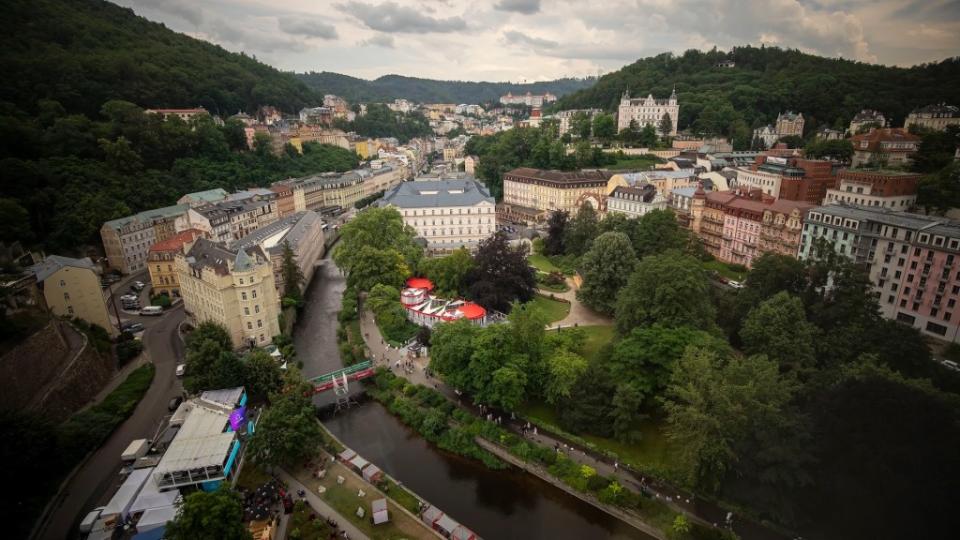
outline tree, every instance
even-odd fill
[[[400,291],[395,287],[379,283],[372,288],[366,300],[366,307],[374,314],[377,325],[384,337],[393,342],[403,342],[408,339],[413,328],[412,323],[408,321],[404,307],[400,303]]]
[[[564,210],[554,210],[550,215],[547,224],[547,237],[544,243],[544,253],[547,255],[561,255],[565,253],[565,237],[569,219],[569,213]]]
[[[184,388],[193,393],[208,389],[228,388],[242,385],[244,369],[242,364],[233,349],[230,337],[221,325],[211,322],[200,323],[187,340],[186,375],[183,382]]]
[[[517,301],[524,303],[532,299],[536,288],[535,276],[526,259],[527,249],[525,245],[511,247],[508,243],[506,236],[499,232],[480,242],[474,257],[475,267],[467,276],[468,290],[468,297],[487,309],[505,312],[510,310],[512,302]]]
[[[433,258],[424,260],[420,267],[421,273],[431,280],[435,287],[436,295],[451,297],[461,296],[466,292],[465,282],[466,278],[475,265],[472,256],[465,248],[459,248],[446,257]]]
[[[437,325],[431,337],[430,364],[430,369],[441,375],[448,384],[464,391],[468,390],[470,383],[470,376],[469,369],[471,356],[473,352],[473,343],[480,330],[477,326],[466,320],[459,320],[454,322]]]
[[[490,385],[483,399],[508,411],[516,410],[523,402],[527,380],[526,374],[521,368],[511,365],[506,365],[493,372]]]
[[[404,223],[401,215],[396,209],[368,207],[341,228],[341,236],[338,244],[333,253],[333,257],[338,267],[348,274],[348,281],[354,285],[362,281],[361,290],[367,290],[379,282],[400,286],[411,270],[417,267],[422,256],[422,248],[414,242],[415,231]],[[349,276],[355,272],[362,275],[355,277]]]
[[[401,253],[393,249],[378,249],[374,247],[365,245],[360,247],[356,254],[352,258],[352,266],[347,278],[347,286],[361,290],[370,290],[378,284],[384,284],[399,288],[411,274],[410,267],[408,267]]]
[[[668,112],[664,112],[658,126],[660,135],[665,137],[671,135],[673,132],[673,122],[671,117]]]
[[[914,171],[929,173],[940,170],[953,163],[956,149],[960,144],[960,126],[948,126],[944,131],[934,130],[926,131],[921,134],[922,139],[917,152],[911,158],[911,167]]]
[[[576,216],[570,220],[565,232],[564,243],[565,253],[571,255],[580,256],[586,253],[594,239],[599,233],[599,219],[596,211],[591,203],[585,201],[581,205]]]
[[[569,400],[573,387],[587,371],[588,365],[583,357],[567,350],[561,350],[556,352],[548,358],[547,363],[548,375],[544,390],[544,396],[547,402],[553,405],[559,405]]]
[[[626,283],[636,266],[637,260],[629,239],[625,234],[617,232],[607,232],[597,237],[581,261],[581,274],[583,281],[581,288],[577,292],[577,299],[598,312],[609,315],[614,314],[619,291]]]
[[[196,491],[186,496],[173,521],[167,523],[164,537],[173,540],[245,540],[253,539],[243,520],[243,511],[242,502],[238,494],[226,487],[222,487],[215,492]]]
[[[286,239],[282,246],[281,272],[284,288],[284,296],[293,300],[299,306],[303,301],[302,292],[300,288],[304,281],[304,276],[301,270],[295,255],[288,241]]]
[[[797,135],[790,135],[782,137],[777,141],[780,143],[786,144],[788,148],[804,148],[805,142],[801,136]]]
[[[0,198],[0,241],[5,242],[12,242],[16,241],[25,242],[29,242],[33,235],[30,229],[30,217],[28,211],[24,208],[14,199],[4,198]]]
[[[917,204],[923,207],[928,212],[942,214],[952,208],[960,207],[960,164],[954,163],[922,179],[918,188]]]
[[[686,249],[690,242],[689,232],[680,227],[675,216],[670,209],[664,210],[654,210],[643,215],[639,220],[633,240],[633,245],[636,256],[640,259],[652,254],[659,254],[671,249],[682,250]]]
[[[804,148],[804,152],[807,157],[813,159],[819,159],[830,158],[849,163],[854,153],[854,149],[851,141],[846,139],[832,140],[820,140],[809,141]]]
[[[747,354],[762,354],[779,363],[782,370],[800,374],[808,373],[814,367],[815,357],[813,345],[817,329],[807,321],[803,305],[800,299],[782,291],[752,309],[745,320],[740,333]]]
[[[323,437],[313,406],[308,396],[312,394],[312,388],[301,379],[298,372],[288,373],[288,380],[284,382],[289,386],[284,393],[271,395],[271,405],[261,415],[256,431],[249,442],[247,451],[255,463],[270,466],[288,466],[301,463],[315,455],[319,448]],[[304,389],[308,392],[305,396]]]
[[[715,315],[708,292],[709,285],[705,274],[696,259],[672,251],[661,255],[651,255],[641,260],[625,286],[621,290],[615,310],[615,319],[618,332],[623,335],[636,327],[658,323],[665,326],[686,326],[709,329],[715,328]]]
[[[801,421],[788,407],[798,387],[792,379],[780,375],[777,364],[761,356],[745,358],[733,357],[724,363],[720,361],[715,353],[690,347],[677,365],[667,389],[664,407],[667,413],[667,436],[677,444],[679,461],[689,484],[714,492],[728,473],[738,467],[738,462],[749,462],[755,469],[745,471],[757,477],[764,477],[795,486],[807,484],[803,466],[807,461],[803,456],[802,436],[805,432]],[[761,444],[776,445],[777,451],[772,452]]]
[[[597,114],[593,119],[593,135],[602,140],[608,140],[617,134],[616,123],[612,115],[606,114]]]
[[[591,134],[591,121],[590,116],[585,112],[579,111],[574,114],[570,120],[570,131],[578,137],[582,139],[588,139]]]
[[[259,401],[276,392],[282,387],[282,375],[281,370],[277,363],[271,356],[261,349],[257,349],[249,354],[244,363],[243,376],[244,384],[251,399]]]

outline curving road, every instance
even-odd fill
[[[102,446],[92,454],[63,488],[54,502],[52,509],[33,537],[44,540],[62,540],[76,537],[79,522],[87,512],[109,500],[112,495],[112,487],[117,483],[120,469],[120,456],[132,440],[140,438],[153,438],[165,416],[169,415],[168,404],[173,397],[182,395],[182,386],[175,374],[176,366],[184,356],[184,346],[178,334],[178,326],[185,317],[182,304],[169,310],[162,317],[144,317],[121,313],[122,322],[138,321],[144,324],[145,329],[142,337],[147,357],[156,367],[155,377],[149,389],[130,417],[120,425]]]

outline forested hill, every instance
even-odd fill
[[[10,102],[25,113],[35,113],[38,99],[56,99],[67,111],[95,116],[103,103],[111,99],[121,99],[146,107],[180,107],[203,106],[212,112],[227,115],[242,110],[252,112],[258,105],[271,104],[290,112],[319,101],[313,92],[291,74],[281,72],[248,56],[229,52],[218,46],[177,33],[160,24],[135,15],[132,10],[101,0],[9,0],[4,3],[3,17],[8,30],[0,36],[0,62],[4,80],[0,88],[0,101]]]
[[[372,81],[331,72],[310,72],[297,75],[301,80],[319,93],[338,95],[352,102],[389,101],[398,98],[404,98],[412,101],[426,103],[478,103],[497,100],[500,96],[509,92],[516,94],[550,92],[558,96],[590,87],[595,82],[594,78],[579,79],[567,78],[550,81],[521,84],[491,82],[447,81],[416,78],[397,75],[386,75]]]
[[[632,96],[668,97],[675,84],[680,103],[680,128],[690,127],[703,132],[717,131],[727,135],[739,128],[752,128],[775,120],[779,111],[801,111],[807,119],[805,130],[811,131],[822,125],[845,128],[852,116],[864,108],[878,109],[892,118],[895,126],[901,125],[906,115],[915,107],[942,102],[960,105],[960,58],[908,68],[890,67],[822,57],[774,47],[737,47],[728,52],[691,50],[678,57],[667,53],[641,60],[604,76],[593,87],[565,96],[554,108],[598,107],[614,111],[623,92],[628,89]],[[733,59],[735,68],[717,67],[716,63]],[[733,126],[740,119],[745,125]]]

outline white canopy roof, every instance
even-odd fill
[[[138,532],[145,532],[165,525],[170,521],[174,520],[178,509],[173,505],[169,506],[151,509],[146,511],[141,517],[136,526]]]
[[[229,417],[227,413],[215,411],[202,406],[197,406],[190,412],[177,435],[171,443],[156,469],[156,474],[164,474],[172,472],[211,467],[222,466],[234,439],[235,433],[225,431]]]
[[[178,499],[180,495],[178,490],[173,490],[160,492],[155,482],[147,481],[143,486],[139,494],[134,501],[129,510],[132,515],[142,511],[174,505]]]
[[[129,512],[129,508],[146,480],[154,469],[147,468],[133,470],[107,504],[101,514],[103,516],[108,516],[119,514],[123,517],[127,516]]]

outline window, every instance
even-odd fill
[[[259,340],[260,342],[264,342],[265,340],[264,334],[261,333],[259,336]]]
[[[897,321],[907,323],[912,325],[915,321],[915,317],[906,313],[898,312],[897,317]]]
[[[257,292],[255,289],[251,291],[251,297],[254,299],[258,298],[257,297]]]
[[[249,316],[250,315],[248,307],[244,307],[244,314],[245,316]]]
[[[898,266],[904,266],[905,262],[905,259],[903,258],[899,258],[898,261]]]
[[[60,283],[60,287],[65,287],[66,284],[64,280],[60,280],[59,285]]]
[[[949,299],[947,303],[947,307],[949,308],[953,308],[955,306],[956,300],[954,299]]]
[[[926,326],[927,331],[941,336],[945,336],[947,329],[945,326],[931,322],[928,322]]]
[[[253,328],[252,324],[249,320],[247,323],[247,326],[248,330],[252,330]]]
[[[263,327],[261,318],[260,320],[259,318],[257,321],[257,326],[258,328],[262,328]]]
[[[70,300],[70,296],[69,293],[65,292],[63,294],[65,302]]]
[[[895,299],[896,298],[892,295],[890,295],[887,300],[888,304],[893,304]]]
[[[68,314],[73,315],[74,315],[74,308],[71,306],[67,306],[67,308]]]
[[[255,313],[259,313],[260,312],[259,305],[255,305],[254,308]]]
[[[245,301],[247,300],[247,293],[245,292],[241,292],[241,299]]]
[[[950,312],[945,312],[943,316],[943,320],[946,321],[950,321],[951,319],[952,313]]]

